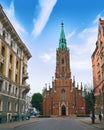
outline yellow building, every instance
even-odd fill
[[[30,89],[30,87],[28,83],[27,85],[26,79],[28,79],[28,75],[27,68],[28,67],[27,63],[28,61],[31,57],[31,55],[29,51],[19,36],[7,17],[3,10],[2,6],[0,4],[0,122],[8,122],[12,120],[23,119],[25,114],[25,107],[26,95]]]

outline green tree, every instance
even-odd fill
[[[87,106],[87,114],[90,114],[92,110],[93,102],[93,92],[91,91],[92,92],[88,92],[88,93],[85,97],[86,102]]]
[[[43,96],[39,93],[34,93],[31,100],[32,107],[34,107],[40,112],[42,112],[42,108]]]

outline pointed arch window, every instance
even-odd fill
[[[64,64],[64,58],[62,58],[62,64]]]
[[[66,94],[64,89],[62,89],[61,94],[61,99],[64,100],[65,100]]]

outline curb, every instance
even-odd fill
[[[35,123],[39,122],[39,120],[31,119],[29,120],[21,121],[17,122],[5,123],[4,123],[0,125],[0,129],[5,128],[15,128],[28,125],[29,124]]]
[[[16,128],[28,125],[29,124],[31,124],[39,122],[39,120],[35,120],[37,121],[28,122],[24,122],[26,123],[19,124],[11,128]]]
[[[96,121],[93,125],[88,119],[80,119],[81,121],[87,124],[92,125],[92,126],[97,128],[104,129],[104,123],[103,125],[104,120],[103,122]]]

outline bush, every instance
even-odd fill
[[[48,115],[39,115],[38,118],[50,118],[52,116]]]

